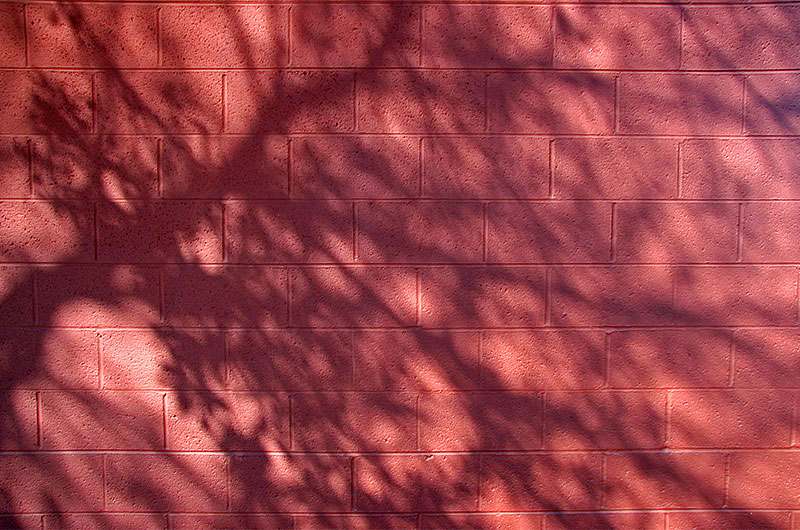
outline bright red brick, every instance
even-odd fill
[[[732,333],[720,330],[701,330],[631,330],[611,333],[609,337],[609,386],[619,388],[642,388],[720,387],[728,385],[730,364]]]
[[[293,530],[370,530],[374,529],[391,530],[417,530],[417,515],[397,515],[393,514],[379,515],[367,515],[363,514],[353,515],[326,515],[301,515],[295,516]]]
[[[445,198],[548,198],[549,162],[548,140],[540,138],[500,136],[487,138],[467,137],[437,137],[423,140],[423,196]]]
[[[365,262],[481,262],[483,249],[483,206],[478,203],[452,202],[372,202],[356,204],[357,260]]]
[[[481,509],[489,511],[584,510],[599,506],[602,496],[602,456],[598,454],[572,453],[555,454],[513,455],[489,455],[481,457]]]
[[[422,515],[421,529],[426,530],[541,530],[543,522],[542,514],[444,514],[439,515]]]
[[[91,74],[82,72],[53,72],[41,70],[7,70],[0,73],[0,86],[6,87],[0,94],[0,111],[4,117],[0,125],[0,134],[73,134],[91,131],[93,118],[91,105],[92,95],[92,85]]]
[[[541,268],[512,268],[493,266],[489,267],[435,268],[421,270],[421,324],[425,327],[474,327],[478,328],[501,327],[529,327],[542,325],[545,321],[545,270]]]
[[[462,133],[483,131],[485,115],[485,74],[468,71],[429,71],[408,70],[404,71],[391,71],[359,72],[356,85],[357,127],[360,132],[396,132],[419,133],[446,132],[458,131]]]
[[[101,332],[100,344],[103,366],[103,389],[154,389],[213,390],[223,388],[225,381],[225,354],[223,333],[215,331],[198,331],[161,328],[150,330],[110,330]]]
[[[0,201],[0,238],[3,242],[3,246],[0,250],[0,260],[15,262],[56,261],[89,261],[93,259],[94,253],[93,209],[91,204],[80,202],[41,202]]]
[[[487,209],[487,261],[507,263],[542,262],[595,262],[608,261],[611,257],[611,232],[612,210],[611,205],[592,203],[566,203],[544,204],[514,202],[490,203]],[[587,225],[593,227],[589,231]]]
[[[0,5],[0,40],[5,44],[0,52],[0,66],[5,67],[20,67],[25,65],[25,43],[24,4],[6,3]]]
[[[205,136],[201,137],[171,137],[163,140],[162,157],[162,177],[165,197],[174,198],[216,198],[220,199],[253,198],[285,198],[288,194],[288,143],[286,139],[260,136],[241,136],[233,137]]]
[[[105,456],[106,507],[109,512],[218,512],[226,510],[226,457],[218,455],[181,454],[111,454]]]
[[[553,143],[554,156],[553,177],[554,196],[559,198],[596,199],[668,199],[677,197],[677,186],[678,148],[677,141],[667,139],[633,138],[558,138]]]
[[[585,331],[516,331],[496,332],[484,333],[481,373],[481,388],[503,390],[593,389],[603,386],[605,369],[604,336],[601,332]]]
[[[676,69],[680,66],[681,28],[680,11],[671,7],[559,6],[556,13],[554,64],[559,68],[569,67],[601,69]]]
[[[163,66],[178,68],[200,68],[263,67],[282,66],[287,63],[288,8],[284,6],[268,6],[264,5],[242,6],[166,6],[161,8],[161,35],[163,50]]]
[[[552,320],[560,325],[576,326],[583,325],[609,325],[616,326],[666,324],[674,322],[675,317],[672,301],[672,287],[674,274],[671,269],[661,266],[607,266],[603,267],[565,267],[556,269],[551,273],[552,291]]]
[[[220,132],[223,124],[222,75],[218,73],[175,71],[152,72],[140,71],[125,72],[115,71],[96,75],[97,128],[102,132],[115,133],[200,133],[206,134]]]
[[[325,327],[405,327],[415,324],[417,306],[416,273],[413,269],[386,267],[320,267],[295,269],[290,272],[291,292],[291,323],[296,326]]]
[[[606,474],[606,505],[613,509],[627,508],[634,506],[641,509],[688,508],[714,509],[723,507],[725,484],[725,454],[712,452],[694,453],[682,452],[680,453],[621,453],[607,455],[605,464]]]
[[[745,138],[718,140],[688,140],[682,146],[682,195],[689,198],[720,199],[800,199],[800,182],[796,179],[800,171],[800,141],[791,139],[772,139]]]
[[[663,74],[626,73],[619,76],[618,98],[619,102],[619,131],[626,134],[721,134],[739,134],[742,130],[742,79],[729,75]]]
[[[762,202],[746,204],[743,210],[742,243],[742,260],[760,262],[797,262],[800,258],[800,252],[797,248],[797,241],[800,236],[800,229],[796,226],[800,218],[800,207],[792,203],[770,203]]]
[[[539,133],[552,134],[606,134],[614,131],[614,79],[606,74],[592,74],[573,72],[525,72],[521,73],[493,73],[488,75],[488,129],[492,132]]]
[[[339,71],[272,72],[240,71],[229,74],[227,80],[227,110],[226,127],[230,132],[241,133],[272,132],[342,132],[354,130],[354,76],[353,72]]]
[[[7,326],[19,326],[32,325],[34,321],[34,298],[33,294],[34,284],[33,279],[34,273],[26,266],[0,266],[0,324]]]
[[[451,4],[424,6],[423,47],[423,66],[447,68],[479,67],[512,68],[547,66],[552,65],[553,43],[551,31],[552,24],[551,19],[552,10],[543,6],[475,6]]]
[[[19,391],[7,392],[0,392],[0,433],[0,450],[30,450],[35,449],[38,443],[37,410],[36,394],[32,391]],[[0,521],[0,528],[2,528],[2,521]]]
[[[781,509],[800,509],[800,500],[796,494],[800,486],[800,452],[776,451],[750,452],[731,452],[730,459],[730,478],[728,507],[734,508]]]
[[[749,75],[746,81],[744,132],[755,134],[777,134],[796,135],[800,126],[800,108],[795,104],[798,96],[798,85],[800,78],[797,74],[779,74],[769,74]]]
[[[300,138],[292,141],[292,196],[314,198],[410,198],[418,196],[420,173],[420,140],[413,138],[364,136],[360,137],[314,137]]]
[[[644,203],[622,203],[617,206],[616,241],[616,259],[622,262],[735,262],[737,258],[738,218],[738,206],[734,204],[718,204],[684,203],[677,204],[648,202]]]
[[[255,451],[284,450],[289,447],[289,397],[284,395],[258,393],[198,392],[172,392],[167,394],[165,401],[167,448],[174,451]]]
[[[249,201],[225,204],[226,250],[230,260],[236,262],[345,262],[353,260],[353,208],[350,203],[325,201],[268,201],[258,202]]]
[[[155,450],[164,449],[164,434],[163,399],[161,394],[153,392],[88,391],[76,392],[47,391],[41,393],[41,423],[43,448],[51,450]]]
[[[36,310],[40,322],[56,325],[75,327],[118,327],[151,326],[159,322],[159,286],[158,271],[154,268],[118,265],[74,265],[40,269],[36,272],[37,302]]]
[[[235,512],[348,512],[351,507],[351,458],[346,456],[287,454],[269,454],[265,455],[236,455],[230,457],[230,509]]]
[[[763,530],[771,528],[791,528],[791,512],[773,512],[759,511],[755,512],[737,511],[688,511],[686,512],[675,512],[667,514],[667,530],[701,530],[711,528],[719,530]]]
[[[414,5],[392,4],[369,4],[347,5],[325,4],[306,4],[296,6],[292,11],[292,59],[292,65],[298,67],[365,67],[388,66],[418,66],[420,54],[420,8]]]
[[[800,348],[800,333],[793,329],[753,329],[737,331],[734,338],[735,354],[735,361],[734,384],[738,387],[758,387],[763,388],[784,387],[800,388],[800,358],[796,355]]]
[[[0,198],[25,198],[31,195],[31,179],[29,173],[29,150],[27,141],[21,138],[0,138],[0,174],[4,175],[0,183]],[[2,22],[2,5],[0,5],[0,26]]]
[[[384,455],[356,457],[354,461],[355,493],[355,510],[371,512],[465,511],[477,509],[478,495],[478,459],[470,455]]]
[[[117,530],[167,530],[167,516],[163,514],[134,515],[130,514],[110,514],[99,513],[95,514],[76,515],[70,514],[44,515],[44,530],[102,530],[110,528]]]
[[[476,390],[479,386],[480,364],[480,336],[474,332],[432,332],[417,330],[413,331],[377,331],[363,332],[355,334],[354,351],[355,387],[366,391],[445,390]]]
[[[29,6],[27,12],[29,48],[29,58],[31,66],[122,68],[151,68],[157,66],[157,8],[151,5],[120,5],[72,3],[53,5],[42,4]]]
[[[676,311],[680,321],[693,324],[758,325],[780,325],[793,324],[797,318],[797,290],[798,270],[786,267],[737,266],[714,268],[681,268],[676,273]]]
[[[578,513],[554,513],[545,515],[546,530],[663,530],[665,525],[665,513],[649,512],[600,512]]]
[[[544,419],[544,440],[546,448],[557,450],[585,449],[589,450],[610,449],[657,449],[665,446],[666,432],[666,392],[612,391],[598,392],[553,392],[546,395]]]
[[[310,393],[293,395],[292,399],[293,415],[293,449],[305,451],[337,451],[361,452],[384,451],[410,451],[416,449],[416,436],[417,400],[415,394],[399,393]]]
[[[226,514],[204,515],[170,515],[170,530],[294,530],[292,515],[230,515]]]
[[[534,450],[542,447],[542,399],[539,393],[483,393],[460,392],[421,394],[419,404],[420,449],[436,451],[522,450]]]
[[[691,7],[684,10],[683,37],[683,67],[690,69],[766,69],[795,68],[800,66],[799,40],[796,29],[800,22],[800,9],[796,6],[748,6],[738,5],[721,7]]]
[[[273,267],[247,266],[213,266],[209,267],[191,266],[175,267],[164,269],[164,309],[166,322],[170,325],[212,327],[227,326],[258,327],[283,326],[287,320],[287,274],[285,269]]]

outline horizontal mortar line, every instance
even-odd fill
[[[43,516],[54,515],[58,516],[71,515],[101,516],[118,515],[162,515],[171,517],[221,515],[232,516],[246,516],[250,517],[265,515],[308,517],[308,516],[337,517],[351,516],[356,515],[362,517],[384,517],[388,515],[393,516],[408,517],[416,515],[428,516],[451,515],[518,515],[577,514],[581,515],[592,514],[653,514],[676,513],[764,513],[793,511],[794,508],[707,508],[599,508],[595,510],[568,510],[500,511],[480,511],[450,510],[443,512],[420,511],[412,512],[352,511],[286,511],[282,512],[268,511],[247,512],[227,511],[208,511],[204,512],[188,511],[175,512],[158,510],[143,512],[126,512],[114,511],[92,512],[4,512],[1,516]]]
[[[412,0],[378,1],[362,1],[356,5],[419,5],[423,6],[432,5],[448,5],[527,6],[664,6],[670,7],[681,6],[720,6],[773,5],[777,6],[786,5],[796,5],[796,0],[784,2],[773,0],[736,1],[702,0],[695,2],[688,0],[669,1],[659,0],[651,2],[640,0],[629,2],[592,0],[585,2],[577,2],[573,0],[565,0],[564,2],[543,0],[539,2],[526,0],[505,0],[494,2],[483,0],[459,0],[451,2],[444,0]],[[166,2],[157,2],[153,0],[128,0],[123,3],[134,4],[196,6],[250,6],[254,5],[277,6],[285,6],[313,4],[339,4],[354,5],[353,0],[295,0],[283,2],[265,2],[261,0],[237,0],[228,4],[217,1],[206,4],[200,3],[195,0],[170,0]],[[30,3],[38,5],[57,5],[51,0],[13,0],[8,3]],[[91,4],[109,5],[107,4],[120,5],[120,2],[111,2],[107,0]]]
[[[735,205],[753,203],[800,204],[800,198],[766,198],[762,199],[744,198],[720,198],[716,199],[694,198],[658,198],[626,199],[591,198],[500,198],[484,197],[480,198],[416,197],[341,198],[323,197],[228,198],[185,197],[121,198],[116,197],[102,198],[80,197],[70,198],[36,196],[0,198],[0,203],[41,204],[53,204],[66,205],[70,203],[80,204],[84,203],[118,205],[125,207],[132,204],[150,204],[193,203],[204,205],[235,204],[301,203],[309,202],[342,205],[354,203],[363,205],[374,204],[388,204],[403,205],[453,203],[471,204],[477,206],[485,203],[494,204],[581,204],[589,203],[609,205],[622,203],[637,204],[689,204],[693,205],[716,204],[726,204]]]
[[[0,265],[17,268],[46,269],[61,267],[83,267],[92,266],[115,267],[168,268],[227,268],[232,269],[254,267],[294,270],[313,269],[339,269],[343,270],[380,268],[387,269],[445,269],[449,270],[466,269],[498,269],[537,268],[556,267],[565,269],[578,268],[600,268],[623,269],[635,267],[684,268],[733,268],[737,269],[757,267],[767,268],[782,267],[799,267],[800,262],[738,262],[733,260],[728,262],[571,262],[486,262],[479,261],[443,262],[289,262],[185,261],[142,262],[124,261],[57,261],[53,262],[37,261],[0,261]]]
[[[482,395],[489,394],[524,394],[539,395],[549,393],[578,394],[663,393],[668,391],[676,393],[714,391],[739,392],[800,392],[800,387],[767,387],[729,386],[725,385],[713,386],[632,387],[599,387],[529,388],[513,387],[507,388],[487,387],[471,389],[457,389],[379,390],[360,390],[356,389],[342,390],[264,390],[230,389],[225,387],[200,389],[169,387],[117,388],[106,385],[103,389],[93,388],[64,388],[18,387],[0,388],[0,392],[5,393],[25,392],[89,394],[124,393],[162,393],[188,395],[210,395],[215,396],[230,395],[290,397],[296,395],[398,395],[402,396],[468,394]]]
[[[761,325],[739,326],[722,325],[672,326],[563,326],[503,328],[493,327],[478,328],[440,327],[412,327],[408,328],[386,327],[359,328],[355,327],[333,327],[323,328],[295,326],[291,327],[274,327],[214,326],[200,327],[159,325],[154,327],[150,326],[135,327],[127,326],[114,327],[66,326],[0,326],[1,330],[27,330],[31,331],[54,330],[105,332],[111,333],[133,331],[166,331],[179,332],[186,331],[241,332],[246,331],[279,332],[300,331],[298,332],[321,331],[332,333],[337,332],[406,332],[411,331],[440,333],[445,332],[459,333],[496,332],[552,331],[557,332],[567,330],[574,331],[623,332],[627,330],[640,331],[687,330],[696,331],[700,330],[734,332],[741,330],[750,330],[795,331],[800,330],[800,325]]]

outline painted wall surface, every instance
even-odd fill
[[[791,3],[581,2],[476,3],[462,2],[28,2],[0,4],[0,529],[470,529],[582,530],[800,529],[800,6]]]

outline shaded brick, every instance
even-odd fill
[[[0,39],[5,44],[0,52],[0,65],[4,67],[20,67],[25,65],[25,45],[24,4],[5,3],[0,6]]]
[[[94,258],[93,209],[91,204],[80,202],[40,202],[1,201],[0,206],[0,240],[4,241],[0,253],[0,259],[13,262],[22,262],[89,261]]]
[[[800,129],[800,106],[797,102],[800,89],[800,76],[793,74],[761,74],[748,76],[746,81],[744,131],[753,134],[770,134],[795,135]]]
[[[0,83],[5,89],[0,95],[0,109],[4,118],[0,124],[0,134],[72,134],[91,131],[92,125],[92,86],[91,74],[82,72],[54,72],[39,70],[7,70],[0,73]]]
[[[295,529],[291,515],[231,515],[225,514],[203,515],[175,515],[171,514],[169,518],[172,530],[291,530]]]
[[[741,252],[743,261],[768,262],[795,262],[800,260],[800,252],[797,248],[797,243],[800,231],[796,224],[800,221],[800,207],[791,203],[764,203],[747,203],[743,208],[742,245]]]
[[[66,514],[44,515],[44,530],[100,530],[111,528],[118,530],[167,530],[167,516],[163,514],[134,515],[130,514],[110,514],[98,513],[81,515]]]
[[[38,419],[36,395],[33,391],[15,391],[11,392],[1,391],[0,396],[0,430],[0,450],[34,450],[38,444]],[[0,528],[3,528],[1,519]]]
[[[426,530],[454,530],[458,529],[481,530],[541,530],[543,522],[542,514],[440,514],[436,515],[422,515],[421,529]]]
[[[25,198],[30,196],[31,190],[31,183],[28,164],[29,158],[27,141],[21,138],[0,138],[0,174],[4,175],[0,182],[0,198]]]
[[[735,350],[735,361],[734,384],[738,387],[758,387],[762,388],[785,387],[800,388],[800,373],[797,369],[800,360],[796,354],[800,349],[800,335],[794,329],[754,329],[737,331],[734,338]]]

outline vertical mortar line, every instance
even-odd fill
[[[554,180],[555,160],[555,140],[551,138],[548,145],[549,149],[549,159],[548,164],[549,164],[548,187],[548,197],[552,200],[555,196],[555,184]]]
[[[22,15],[23,13],[23,27],[24,29],[23,33],[24,55],[24,64],[26,67],[30,66],[30,60],[28,29],[28,4],[23,4]]]
[[[482,206],[482,248],[482,259],[483,263],[487,263],[488,249],[488,202],[484,202]]]
[[[162,396],[162,427],[163,443],[163,447],[165,450],[168,449],[167,438],[167,410],[166,401],[167,395],[165,391]]]
[[[611,244],[610,261],[615,263],[617,256],[617,233],[618,211],[617,204],[615,201],[611,206],[611,235],[610,233]]]
[[[162,37],[161,16],[161,7],[158,7],[156,11],[156,29],[157,43],[157,66],[162,68],[163,64]]]
[[[357,210],[357,202],[354,200],[351,206],[352,218],[352,228],[353,248],[353,252],[352,256],[354,262],[358,260],[358,233]]]
[[[227,116],[227,74],[223,73],[222,76],[222,114],[222,132],[227,132],[227,127],[228,123]]]
[[[418,175],[418,197],[421,198],[423,197],[424,189],[424,140],[421,136],[419,139],[418,167],[419,174]]]
[[[677,198],[682,198],[682,184],[683,162],[683,146],[686,140],[682,140],[678,142],[677,151]]]
[[[739,202],[738,207],[737,232],[737,257],[736,261],[741,263],[742,259],[743,239],[743,224],[744,220],[743,216],[744,210],[744,204]]]
[[[158,138],[156,147],[157,147],[156,153],[157,173],[157,193],[159,199],[163,199],[164,195],[163,186],[162,156],[163,142],[163,138]]]
[[[724,488],[723,503],[722,507],[724,508],[728,507],[729,503],[730,487],[730,453],[726,453],[725,456],[724,481]]]
[[[36,438],[37,436],[36,444],[37,448],[42,448],[42,406],[41,391],[35,391],[36,409],[36,417],[37,425]]]
[[[735,383],[735,370],[736,348],[735,339],[736,333],[734,333],[732,338],[730,342],[729,357],[729,368],[728,386],[733,387]]]
[[[545,325],[547,326],[551,325],[552,321],[552,271],[550,266],[545,269]]]
[[[93,202],[93,249],[94,261],[97,262],[99,258],[99,218],[98,211],[99,207],[98,202]]]

